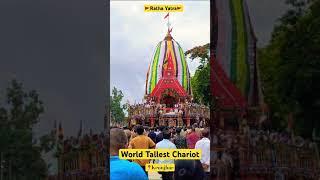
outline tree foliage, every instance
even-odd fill
[[[200,64],[197,68],[194,75],[191,79],[191,84],[194,101],[198,103],[203,103],[207,105],[209,105],[211,101],[210,97],[210,67],[209,58],[210,60],[209,53],[209,44],[205,44],[207,45],[199,46],[195,47],[187,51],[186,51],[185,55],[187,56],[189,55],[192,60],[199,60]]]
[[[292,7],[284,16],[280,18],[280,24],[275,27],[270,44],[264,48],[259,50],[258,55],[264,90],[266,101],[271,107],[273,123],[274,127],[281,129],[285,128],[287,121],[286,116],[289,112],[294,114],[294,128],[295,132],[305,137],[311,137],[313,128],[320,130],[320,124],[315,118],[320,112],[320,94],[318,93],[320,89],[320,0],[311,1],[303,0],[288,0],[287,3]]]
[[[24,92],[22,85],[15,80],[13,80],[7,89],[6,100],[3,107],[0,107],[0,151],[2,159],[3,173],[5,179],[11,178],[24,180],[25,179],[29,180],[44,179],[47,175],[47,166],[41,156],[41,152],[43,151],[43,147],[39,145],[33,135],[32,128],[35,124],[39,122],[39,115],[44,112],[43,104],[36,91]],[[46,144],[44,141],[42,145]]]
[[[112,94],[110,98],[111,100],[111,120],[115,122],[123,122],[125,119],[125,110],[127,109],[126,105],[122,105],[121,103],[124,96],[121,90],[119,90],[115,87],[113,87],[112,92]]]

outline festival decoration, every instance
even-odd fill
[[[217,30],[213,35],[213,40],[215,43],[216,50],[214,55],[218,63],[221,67],[230,81],[235,85],[249,106],[260,106],[263,102],[263,98],[260,85],[259,76],[256,59],[256,38],[252,27],[248,8],[245,0],[215,0],[214,3],[215,8],[214,13],[215,18],[213,23]]]
[[[146,89],[145,94],[147,95],[151,94],[154,89],[156,85],[164,75],[164,71],[167,65],[168,61],[168,55],[170,54],[173,61],[173,74],[176,78],[180,84],[189,95],[191,95],[190,78],[190,74],[184,53],[184,52],[178,42],[175,41],[170,34],[169,31],[164,40],[157,44],[155,52],[149,65],[146,81]]]

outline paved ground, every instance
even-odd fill
[[[159,173],[155,172],[150,172],[152,173],[148,173],[149,180],[162,180],[161,175]]]

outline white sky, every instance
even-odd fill
[[[167,3],[163,1],[159,2],[155,1],[111,1],[110,33],[110,57],[111,81],[110,88],[116,87],[124,92],[124,101],[125,103],[128,99],[130,103],[136,102],[140,102],[143,98],[145,90],[145,82],[148,65],[151,60],[155,47],[159,41],[163,40],[166,34],[167,28],[167,20],[163,18],[167,13],[144,13],[144,4],[183,4],[184,6],[184,12],[170,13],[170,23],[173,28],[172,35],[175,40],[179,43],[184,51],[186,51],[196,46],[203,45],[210,42],[210,1],[167,1]],[[187,60],[191,74],[193,74],[199,62]]]

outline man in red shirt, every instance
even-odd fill
[[[196,142],[199,140],[199,136],[198,135],[195,131],[195,127],[193,126],[192,125],[192,129],[191,133],[188,134],[186,139],[187,139],[188,148],[190,149],[194,149],[195,147]]]

